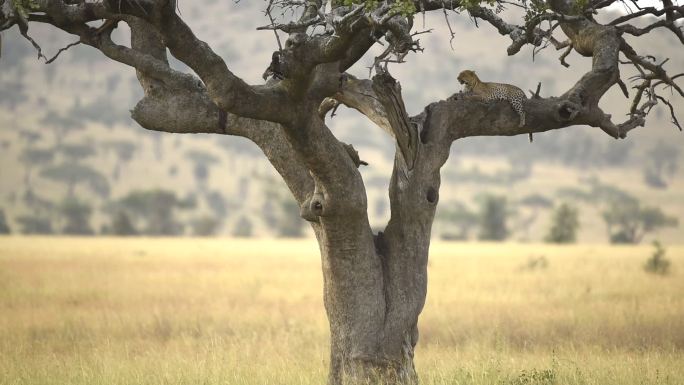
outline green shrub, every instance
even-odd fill
[[[520,375],[514,379],[509,382],[510,385],[552,385],[556,384],[556,374],[554,370],[550,369],[546,369],[542,370],[533,369],[531,370],[525,370],[521,371]]]
[[[644,270],[647,272],[657,274],[664,275],[668,274],[671,262],[665,256],[666,250],[658,240],[652,242],[655,249],[652,255],[646,262],[644,265]]]

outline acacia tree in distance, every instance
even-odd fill
[[[135,68],[144,93],[131,115],[145,129],[178,133],[208,133],[242,136],[256,143],[287,184],[314,231],[320,247],[324,280],[324,299],[331,332],[330,384],[378,382],[407,384],[417,382],[412,356],[418,339],[417,321],[425,302],[427,277],[426,270],[431,228],[439,195],[440,169],[448,157],[452,141],[467,137],[536,133],[576,125],[596,126],[614,138],[624,138],[629,131],[645,124],[645,117],[656,103],[664,103],[674,115],[670,102],[658,93],[667,87],[684,96],[676,81],[681,75],[668,75],[662,63],[636,52],[625,39],[625,35],[640,36],[662,28],[684,43],[678,20],[684,18],[684,9],[666,0],[657,8],[644,8],[601,24],[593,16],[618,0],[543,0],[515,2],[529,11],[521,24],[506,22],[495,10],[512,2],[492,0],[489,7],[476,0],[267,0],[269,17],[279,8],[294,8],[293,19],[260,28],[288,33],[286,43],[276,51],[265,75],[271,78],[264,84],[250,86],[232,72],[224,61],[186,25],[176,11],[175,1],[164,0],[0,0],[0,30],[16,24],[26,37],[30,23],[46,23],[78,37],[81,44],[92,46],[110,58]],[[469,16],[490,24],[512,41],[507,54],[514,55],[527,43],[540,48],[549,43],[562,50],[561,63],[571,50],[591,59],[592,68],[561,96],[542,98],[538,92],[524,102],[526,124],[519,128],[517,115],[506,102],[485,103],[456,96],[427,105],[422,113],[408,117],[399,86],[385,69],[387,61],[400,62],[407,54],[420,49],[412,27],[414,14],[444,9],[466,11]],[[340,142],[326,125],[325,114],[340,104],[356,109],[396,139],[395,163],[390,184],[391,219],[383,232],[373,233],[367,215],[367,201],[363,181],[357,169],[361,160],[351,146]],[[627,87],[620,78],[619,67],[623,64],[635,67],[639,73],[628,119],[618,125],[598,105],[603,95],[616,84],[627,94]],[[375,61],[375,77],[360,80],[344,73],[382,39],[385,50]],[[131,46],[116,45],[110,35],[117,22],[125,22],[131,29]],[[168,65],[167,51],[191,68],[197,76],[177,72]],[[99,29],[86,24],[105,19]]]

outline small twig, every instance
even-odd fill
[[[269,0],[269,3],[265,11],[271,23],[271,25],[275,25],[275,23],[274,19],[271,14],[271,8],[273,4],[273,0]],[[277,29],[274,28],[273,31],[279,48],[279,52],[283,50],[281,42],[278,34]]]
[[[429,30],[418,31],[411,34],[412,37],[415,36],[422,34],[432,33],[433,31],[433,29],[427,29]]]
[[[667,100],[661,96],[658,95],[654,96],[663,102],[663,103],[667,105],[670,111],[671,115],[671,122],[678,127],[679,130],[682,131],[682,127],[679,122],[675,114],[674,109],[671,103]]]
[[[569,45],[559,58],[560,63],[566,68],[570,66],[565,60],[568,55],[572,52],[573,46],[571,45]]]
[[[443,3],[444,7],[442,8],[447,26],[449,30],[450,36],[450,46],[452,50],[454,50],[453,43],[453,39],[454,41],[456,35],[454,33],[450,23],[448,17],[446,6],[446,5],[443,0]]]
[[[608,25],[616,25],[624,22],[634,18],[642,16],[646,14],[651,14],[655,16],[660,16],[670,11],[675,10],[683,12],[684,7],[680,6],[668,6],[670,7],[665,7],[660,10],[654,7],[647,7],[642,9],[638,12],[633,13],[623,16],[619,17],[607,24]]]
[[[373,69],[375,69],[377,73],[379,68],[380,63],[384,61],[391,52],[393,47],[389,46],[379,55],[375,58],[373,64],[369,67],[369,77],[371,76]]]
[[[534,92],[531,90],[529,90],[530,93],[532,98],[535,99],[540,99],[540,91],[542,83],[540,82],[538,82],[538,84],[535,92]]]
[[[317,16],[308,20],[297,22],[292,22],[284,24],[274,24],[273,22],[269,25],[257,27],[256,30],[280,30],[286,33],[290,33],[297,30],[302,30],[307,28],[311,26],[317,26],[320,21]],[[273,19],[270,20],[273,21]]]
[[[38,52],[38,59],[43,58],[44,60],[48,60],[47,59],[44,55],[43,56],[42,49],[37,42],[26,33],[22,32],[20,32],[23,37],[27,39]]]
[[[74,46],[78,45],[82,43],[81,40],[78,40],[78,41],[68,44],[67,46],[59,49],[58,51],[51,59],[47,60],[45,64],[49,64],[55,61],[61,53],[65,51]]]

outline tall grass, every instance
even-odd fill
[[[322,304],[322,282],[317,247],[313,241],[136,239],[0,238],[0,384],[324,384],[328,358],[328,328]],[[642,268],[651,251],[649,247],[568,246],[440,243],[433,246],[430,260],[428,301],[420,321],[421,335],[415,362],[425,384],[601,384],[684,384],[684,246],[668,249],[673,271],[665,277],[646,274]],[[528,263],[543,256],[547,265]]]

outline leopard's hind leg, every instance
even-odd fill
[[[525,124],[525,112],[524,110],[522,101],[516,100],[515,100],[511,102],[513,108],[519,116],[519,123],[518,127],[523,127]]]
[[[518,127],[523,127],[525,124],[525,113],[522,100],[513,100],[512,99],[511,104],[513,108],[519,116],[519,123]],[[530,131],[529,135],[529,139],[531,143],[533,140],[532,134]]]

